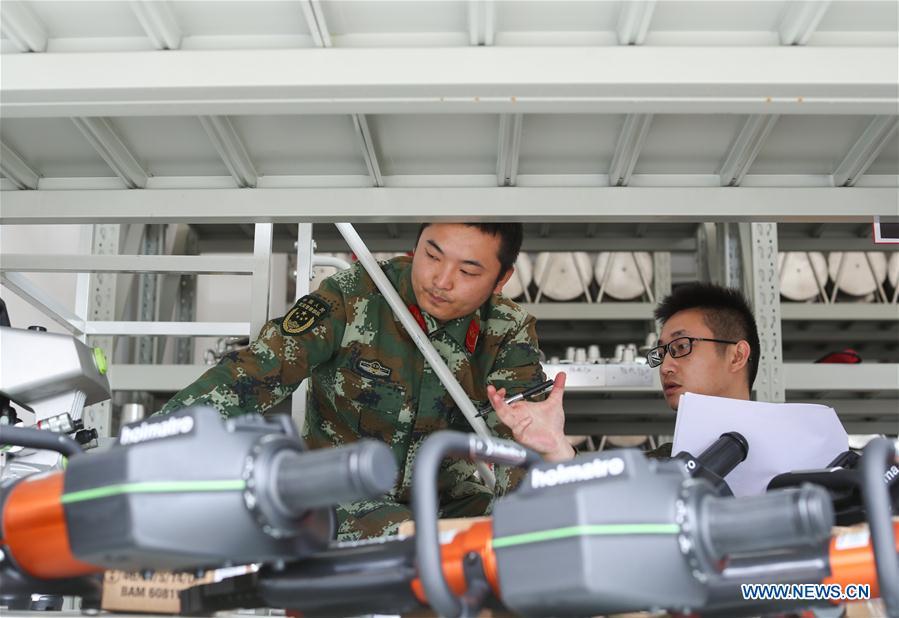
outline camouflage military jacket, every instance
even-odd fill
[[[290,395],[307,376],[310,380],[304,436],[311,448],[338,446],[366,437],[380,440],[391,446],[400,468],[399,482],[389,498],[407,504],[414,456],[422,441],[431,433],[441,429],[472,430],[361,264],[324,280],[316,292],[299,300],[285,317],[267,322],[252,345],[229,355],[167,403],[162,413],[198,403],[213,405],[226,416],[265,411]],[[402,257],[382,263],[382,267],[476,407],[487,404],[486,387],[489,383],[516,393],[545,379],[539,361],[534,319],[506,297],[494,295],[474,314],[443,323],[418,310],[411,284],[411,258]],[[441,502],[487,491],[468,462],[457,461],[446,464],[440,475]],[[492,410],[485,420],[497,436],[512,437]],[[497,471],[497,494],[503,493],[510,484],[510,471]]]

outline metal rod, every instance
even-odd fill
[[[819,279],[816,271],[813,264],[810,252],[806,251],[805,254],[814,279],[820,295],[826,305],[830,303],[822,283]]]
[[[886,294],[881,281],[877,276],[872,260],[868,252],[863,252],[864,255],[873,279],[877,287],[878,292],[879,296],[884,303],[888,302]]]
[[[571,252],[570,254],[575,270],[577,276],[582,288],[585,297],[588,303],[592,303],[593,300],[589,293],[589,285],[587,280],[588,278],[583,277],[580,266],[576,257],[576,252]]]
[[[643,270],[638,261],[636,252],[630,252],[632,258],[637,269],[641,282],[650,303],[655,303],[655,298],[650,286],[649,286],[647,278]]]
[[[438,352],[434,349],[426,335],[421,329],[376,261],[361,238],[350,223],[335,223],[337,228],[387,301],[389,305],[467,420],[476,434],[487,439],[492,436],[484,420],[477,416],[477,411],[462,387],[455,378]],[[495,476],[483,462],[478,462],[478,469],[482,479],[492,491],[495,486]]]
[[[516,268],[514,272],[516,277],[520,284],[524,293],[525,301],[530,303],[532,299],[531,298],[530,293],[523,276],[520,269]]]
[[[600,286],[597,297],[596,302],[601,303],[604,293],[606,282],[611,270],[613,262],[616,256],[616,253],[610,251],[609,257],[600,282]]]
[[[543,287],[545,284],[551,268],[558,254],[556,253],[550,253],[543,271],[540,276],[537,286],[538,285],[537,294],[533,302],[537,303],[541,300],[543,293]],[[535,273],[536,271],[536,260],[535,262]]]
[[[839,253],[840,255],[836,275],[834,278],[834,286],[831,294],[830,301],[831,303],[835,302],[840,280],[845,262],[845,258],[846,252]]]

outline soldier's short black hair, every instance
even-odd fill
[[[487,235],[500,237],[500,245],[498,257],[501,267],[498,279],[505,275],[514,265],[519,255],[523,239],[523,225],[519,223],[481,223],[459,222],[463,225],[476,228]],[[416,246],[422,233],[431,223],[427,222],[420,225],[416,241]]]
[[[654,312],[655,317],[663,326],[674,314],[691,309],[703,310],[704,320],[713,333],[715,338],[747,341],[750,347],[750,357],[748,361],[748,384],[751,389],[757,374],[760,354],[760,343],[756,321],[748,302],[740,291],[712,284],[698,282],[679,286],[671,294],[664,298]]]

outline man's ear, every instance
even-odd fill
[[[731,372],[737,373],[743,370],[747,365],[750,359],[751,349],[748,342],[744,340],[740,340],[737,344],[735,344],[733,357],[731,358],[730,367]]]
[[[513,274],[515,270],[514,265],[508,269],[508,271],[498,280],[493,292],[495,294],[501,293],[503,287],[509,280]]]

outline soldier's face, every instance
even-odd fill
[[[423,230],[413,256],[412,285],[419,307],[441,322],[470,314],[483,304],[494,291],[498,293],[512,274],[512,269],[497,281],[501,268],[498,256],[501,242],[499,237],[486,234],[476,228],[460,224],[432,224]]]

